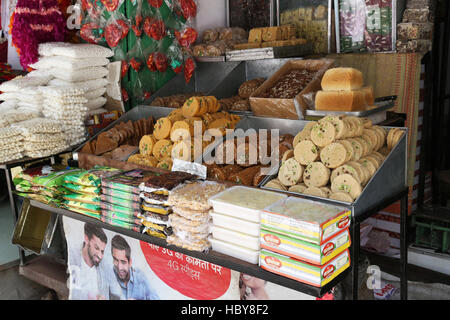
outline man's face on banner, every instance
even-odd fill
[[[128,259],[126,256],[125,250],[120,250],[113,248],[112,252],[114,268],[115,268],[117,274],[122,281],[127,281],[129,278],[129,272],[131,265],[131,261],[128,261]]]
[[[106,248],[106,243],[101,241],[97,236],[93,235],[92,238],[87,241],[88,255],[91,261],[94,266],[98,266],[102,259],[104,254],[105,246]]]

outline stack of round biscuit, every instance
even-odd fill
[[[206,141],[203,137],[203,133],[208,129],[216,129],[218,135],[225,134],[225,129],[234,129],[236,125],[240,120],[239,116],[217,111],[220,107],[216,98],[212,96],[198,97],[190,97],[185,103],[182,108],[173,110],[167,117],[160,118],[155,122],[153,133],[142,137],[139,144],[140,153],[129,158],[128,162],[136,162],[150,166],[171,170],[174,158],[186,161],[194,161],[195,157],[200,155],[203,151],[214,140]],[[195,136],[194,124],[197,122],[201,124],[201,130],[199,138]]]
[[[284,156],[279,170],[277,178],[268,182],[265,187],[300,193],[347,202],[353,202],[361,193],[363,189],[381,165],[387,154],[385,145],[388,134],[383,128],[372,124],[371,120],[350,116],[329,115],[318,121],[309,122],[295,137],[293,143],[295,151]]]

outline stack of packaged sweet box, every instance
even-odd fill
[[[348,249],[350,242],[349,228],[351,219],[351,211],[345,208],[294,197],[289,197],[264,209],[261,213],[260,239],[261,249],[259,259],[259,264],[263,269],[318,287],[323,287],[350,266],[350,255]]]
[[[261,268],[298,281],[314,286],[321,287],[325,285],[345,270],[350,264],[350,257],[347,249],[350,245],[349,227],[350,223],[350,212],[345,208],[324,204],[271,191],[240,186],[235,186],[227,189],[221,193],[209,198],[213,208],[211,213],[212,219],[211,236],[210,240],[213,250],[254,264],[259,264]]]

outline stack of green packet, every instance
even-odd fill
[[[131,171],[125,172],[102,180],[102,193],[100,198],[101,214],[101,220],[112,225],[118,226],[141,233],[142,226],[141,215],[141,200],[138,187],[145,177],[156,173],[137,169]]]
[[[138,195],[110,188],[102,188],[101,201],[100,205],[101,207],[101,220],[112,225],[119,226],[139,232],[142,224],[139,218],[140,214],[140,199]]]
[[[100,220],[101,216],[100,198],[101,190],[101,178],[116,174],[121,171],[120,170],[113,168],[101,166],[97,166],[90,170],[83,170],[66,176],[64,180],[64,187],[72,193],[64,195],[63,200],[64,198],[63,205],[69,210],[89,216]]]
[[[64,187],[64,180],[66,176],[80,171],[80,169],[68,168],[67,169],[54,171],[46,175],[41,175],[33,177],[31,181],[29,180],[23,179],[19,182],[20,179],[16,179],[16,190],[20,192],[19,195],[23,196],[60,207],[62,204],[64,197],[71,192]]]

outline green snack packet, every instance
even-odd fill
[[[93,218],[100,220],[101,216],[99,214],[90,212],[82,209],[76,208],[72,208],[72,206],[69,210],[74,212],[82,214],[90,217]]]
[[[99,214],[101,213],[101,209],[100,206],[86,203],[78,202],[79,201],[64,200],[63,203],[69,210],[74,209],[80,209],[87,212]]]
[[[96,196],[83,194],[73,193],[71,194],[65,195],[64,194],[63,199],[69,201],[73,201],[85,203],[100,206],[100,198]]]
[[[70,183],[64,183],[64,187],[69,190],[73,193],[78,193],[88,195],[98,196],[100,194],[101,190],[100,188],[96,187],[83,186],[81,185]]]
[[[102,216],[109,219],[114,219],[128,222],[132,222],[136,224],[142,224],[141,220],[139,217],[139,213],[137,212],[133,213],[132,215],[128,214],[126,214],[115,211],[106,210],[102,209]]]
[[[100,220],[108,224],[115,226],[121,227],[126,229],[135,231],[140,233],[141,229],[141,226],[133,223],[130,223],[118,220],[101,217]]]
[[[51,173],[49,175],[41,176],[34,177],[32,183],[46,188],[53,189],[57,190],[56,189],[64,184],[64,180],[67,175],[76,173],[81,171],[83,169],[76,169],[72,168],[70,169],[62,170]]]
[[[138,194],[127,192],[121,191],[116,189],[106,188],[102,188],[102,194],[106,196],[123,199],[125,200],[137,202],[140,202],[140,197]]]
[[[100,205],[101,209],[104,210],[114,211],[117,214],[121,214],[130,216],[134,216],[141,213],[140,207],[139,209],[134,209],[117,205],[112,204],[107,202],[103,202],[103,200]]]
[[[107,177],[123,172],[121,170],[109,167],[103,166],[96,166],[92,169],[88,170],[84,170],[80,172],[68,175],[65,178],[65,182],[70,184],[74,184],[83,186],[98,187],[101,185],[101,179]]]
[[[42,203],[59,207],[61,206],[61,201],[58,199],[46,196],[41,194],[31,193],[26,193],[18,192],[17,195],[22,197],[27,198],[38,201]]]
[[[101,197],[101,201],[109,203],[115,205],[119,205],[119,206],[128,208],[136,210],[140,210],[141,207],[140,202],[137,202],[133,201],[106,195],[105,194],[101,194],[100,199]]]

